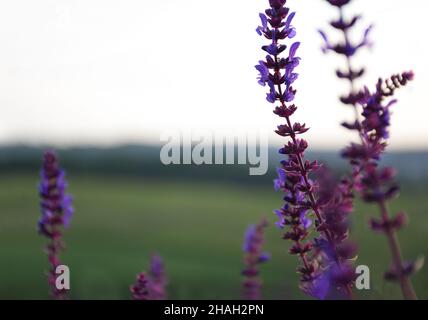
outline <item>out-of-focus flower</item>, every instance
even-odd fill
[[[313,292],[315,297],[325,299],[338,299],[349,298],[351,293],[348,289],[352,288],[356,277],[355,269],[353,263],[357,255],[357,245],[349,239],[350,222],[349,217],[353,210],[353,199],[352,184],[348,179],[344,178],[338,181],[327,168],[323,167],[318,173],[318,202],[322,210],[324,223],[318,226],[319,231],[328,230],[328,238],[325,232],[321,232],[319,236],[315,238],[314,245],[314,249],[320,258],[321,269],[318,273],[317,278],[313,283],[310,283],[302,288],[309,293]]]
[[[149,278],[149,283],[148,288],[151,300],[166,300],[167,298],[166,286],[168,282],[165,271],[164,263],[162,257],[156,254],[152,256],[151,260]]]
[[[150,300],[150,297],[148,287],[148,280],[145,272],[141,272],[141,273],[137,275],[136,281],[135,284],[130,287],[130,290],[132,294],[133,299],[136,300]]]
[[[384,101],[394,95],[395,90],[405,85],[414,78],[413,72],[405,72],[393,76],[386,80],[379,79],[374,92],[370,92],[368,88],[364,88],[360,93],[359,102],[363,109],[362,115],[363,119],[359,131],[362,143],[353,143],[344,150],[342,154],[353,165],[353,175],[355,188],[360,194],[364,201],[378,205],[381,215],[380,219],[371,218],[371,226],[374,231],[384,233],[388,239],[393,261],[393,269],[385,274],[387,279],[397,279],[400,283],[404,298],[409,299],[416,299],[416,294],[409,278],[409,269],[413,272],[418,269],[406,267],[401,256],[401,251],[396,232],[406,224],[407,218],[405,213],[401,212],[395,217],[391,217],[387,205],[388,201],[397,196],[399,192],[399,188],[395,181],[395,169],[388,167],[384,168],[380,167],[380,159],[386,147],[389,136],[390,118],[390,108],[397,100]]]
[[[250,225],[245,234],[243,249],[245,255],[244,259],[245,267],[241,274],[244,276],[243,287],[243,298],[247,300],[259,300],[261,297],[261,288],[262,284],[259,275],[259,264],[266,262],[270,259],[270,253],[263,252],[264,236],[264,232],[268,222],[263,218],[257,225]]]
[[[381,220],[371,219],[371,227],[378,232],[385,232],[388,239],[394,262],[394,272],[400,282],[404,297],[408,299],[415,299],[416,295],[406,272],[400,272],[404,269],[399,245],[395,232],[403,226],[407,219],[404,213],[400,213],[394,218],[390,218],[386,202],[398,194],[399,189],[394,180],[395,173],[392,168],[379,168],[379,160],[386,147],[389,134],[390,119],[391,115],[390,108],[396,101],[392,100],[385,104],[383,99],[393,96],[395,90],[413,79],[413,72],[407,72],[393,76],[386,81],[380,80],[377,85],[376,92],[372,94],[367,88],[360,90],[356,87],[356,80],[362,77],[365,72],[364,68],[357,69],[353,68],[353,57],[361,48],[372,46],[369,37],[372,26],[366,28],[360,42],[353,44],[350,39],[350,33],[362,16],[356,15],[349,20],[345,19],[343,7],[349,4],[352,0],[326,0],[333,6],[338,8],[340,14],[338,19],[330,23],[332,27],[340,31],[343,35],[343,40],[334,44],[330,42],[325,32],[319,31],[325,43],[322,50],[326,52],[332,51],[346,58],[346,70],[337,70],[336,75],[341,79],[346,79],[350,85],[350,92],[340,98],[341,102],[354,108],[356,118],[352,121],[342,123],[343,127],[357,132],[361,143],[352,143],[343,151],[342,155],[349,160],[352,166],[351,190],[359,191],[364,201],[378,204],[382,215]]]
[[[142,272],[137,275],[136,282],[130,288],[130,290],[134,300],[167,300],[167,294],[166,287],[168,283],[165,271],[164,263],[162,257],[156,254],[152,255],[148,275],[146,272]]]
[[[41,200],[40,204],[41,208],[41,217],[38,222],[38,232],[48,238],[49,242],[46,247],[50,268],[48,275],[48,281],[50,288],[50,293],[53,298],[58,299],[64,299],[67,295],[65,290],[57,289],[55,284],[56,280],[56,275],[55,270],[61,264],[60,259],[60,253],[64,248],[62,237],[63,234],[62,229],[69,227],[71,218],[73,214],[74,210],[72,206],[72,197],[68,194],[66,194],[67,184],[64,170],[60,168],[57,155],[52,151],[47,151],[44,155],[44,160],[41,172],[41,179],[39,187],[39,192]]]

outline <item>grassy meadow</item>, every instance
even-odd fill
[[[281,239],[280,231],[273,226],[276,217],[270,212],[281,204],[281,196],[273,192],[270,184],[250,186],[239,184],[187,181],[167,179],[74,175],[69,177],[70,191],[74,196],[75,216],[65,238],[67,248],[62,261],[69,266],[71,271],[72,299],[130,299],[129,286],[134,280],[136,273],[146,269],[151,252],[159,252],[164,258],[169,278],[169,297],[175,299],[231,299],[240,297],[242,254],[241,249],[244,231],[249,223],[255,222],[262,216],[268,217],[271,222],[266,241],[266,250],[272,253],[272,260],[261,268],[264,281],[264,297],[271,299],[295,299],[304,298],[297,288],[296,259],[287,254],[288,243]],[[38,174],[1,174],[0,179],[0,299],[46,299],[48,290],[44,273],[47,267],[46,255],[42,252],[45,239],[36,233],[36,223],[39,217],[37,189]],[[372,290],[359,293],[360,297],[368,299],[395,299],[401,297],[397,285],[383,281],[382,274],[389,264],[389,254],[384,237],[373,233],[367,227],[367,221],[376,208],[359,205],[353,217],[355,237],[360,246],[359,264],[369,265],[371,272]],[[409,191],[391,205],[394,212],[405,208],[410,216],[411,225],[399,234],[406,258],[427,255],[428,228],[427,197],[422,191]],[[428,268],[424,269],[414,277],[414,285],[421,298],[428,299]]]

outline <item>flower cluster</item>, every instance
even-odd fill
[[[413,72],[406,72],[392,76],[386,81],[379,79],[376,89],[373,93],[366,88],[360,92],[360,103],[363,109],[362,115],[363,119],[360,130],[361,144],[353,143],[343,151],[343,157],[349,160],[353,167],[354,186],[365,202],[378,204],[381,214],[381,219],[371,219],[371,226],[373,230],[384,233],[388,239],[393,259],[393,265],[386,275],[387,279],[397,279],[400,283],[405,299],[415,299],[416,295],[409,279],[409,270],[416,270],[415,263],[408,263],[406,268],[402,260],[401,252],[396,232],[403,227],[407,220],[406,214],[401,212],[391,219],[386,203],[398,195],[399,188],[394,179],[396,174],[394,169],[389,167],[381,168],[378,164],[382,154],[385,150],[389,136],[390,117],[391,115],[390,108],[397,100],[390,100],[385,103],[385,99],[392,97],[397,89],[414,79]]]
[[[353,200],[352,183],[346,178],[342,178],[339,182],[325,166],[317,173],[317,180],[319,184],[318,195],[318,202],[322,210],[322,214],[324,221],[323,225],[318,227],[318,231],[328,231],[328,238],[326,232],[322,232],[314,241],[314,246],[318,253],[322,258],[320,260],[322,272],[319,277],[315,282],[304,288],[312,295],[321,299],[326,299],[352,297],[351,289],[356,277],[355,269],[353,263],[357,254],[357,245],[349,239],[350,220],[349,217],[353,210]]]
[[[47,151],[44,155],[44,160],[41,172],[41,179],[39,187],[39,192],[41,199],[40,205],[41,207],[41,217],[38,222],[38,229],[39,233],[47,237],[50,241],[46,247],[50,268],[48,276],[48,282],[50,286],[50,292],[53,298],[62,299],[66,297],[66,291],[57,289],[55,285],[56,276],[55,271],[57,266],[61,265],[59,254],[64,247],[62,239],[62,229],[68,227],[73,214],[72,197],[66,193],[67,183],[65,179],[65,172],[60,168],[57,155],[52,151]]]
[[[167,297],[166,286],[168,282],[166,276],[164,265],[162,258],[158,255],[152,255],[150,265],[149,273],[147,276],[146,272],[142,272],[137,275],[136,281],[130,288],[130,290],[134,300],[166,300]]]
[[[390,107],[396,103],[394,99],[384,104],[385,99],[393,96],[396,89],[406,85],[409,81],[413,80],[413,72],[404,72],[401,74],[394,75],[385,81],[381,79],[378,80],[375,92],[372,94],[366,86],[359,94],[360,98],[359,103],[363,109],[360,133],[361,139],[361,143],[353,143],[344,150],[342,154],[344,158],[348,159],[354,167],[354,176],[357,182],[356,189],[362,192],[364,200],[368,202],[376,202],[390,199],[398,192],[397,187],[391,184],[395,175],[393,168],[386,168],[381,170],[377,168],[377,163],[385,150],[389,136],[389,131],[391,114]],[[382,192],[380,186],[390,186]]]
[[[261,297],[261,282],[259,278],[259,270],[258,268],[259,264],[266,262],[270,259],[270,255],[267,253],[262,251],[264,242],[264,232],[267,225],[267,220],[263,219],[256,225],[250,225],[247,230],[245,236],[243,248],[245,255],[244,259],[245,263],[245,268],[242,272],[242,274],[245,278],[243,282],[243,298],[246,300],[259,300]]]
[[[295,13],[285,6],[286,0],[271,0],[269,9],[260,14],[261,24],[257,29],[258,34],[263,36],[272,42],[261,48],[268,53],[265,60],[260,61],[256,68],[260,72],[259,85],[268,86],[267,101],[274,104],[279,102],[279,106],[276,107],[274,113],[280,117],[285,119],[285,123],[279,126],[276,131],[279,136],[290,137],[290,141],[278,152],[289,157],[282,162],[282,167],[278,169],[278,177],[275,181],[275,189],[285,192],[285,205],[280,209],[275,211],[279,219],[277,226],[281,228],[289,227],[284,236],[285,239],[291,240],[295,243],[290,249],[290,253],[299,256],[303,265],[299,269],[302,283],[314,280],[315,266],[311,264],[307,255],[312,249],[312,242],[304,242],[308,234],[308,230],[312,223],[308,216],[309,210],[315,202],[311,203],[307,198],[307,194],[313,196],[313,183],[307,175],[311,172],[317,170],[319,166],[317,162],[304,161],[303,157],[308,145],[306,141],[298,137],[308,130],[305,124],[291,123],[291,117],[298,108],[293,104],[289,104],[294,100],[296,92],[292,85],[298,79],[298,74],[293,71],[299,65],[300,59],[296,55],[300,42],[292,42],[286,58],[279,55],[287,50],[287,46],[279,43],[280,40],[291,39],[295,37],[296,31],[292,24]]]
[[[365,69],[354,69],[352,65],[352,58],[362,47],[370,47],[369,34],[373,26],[367,27],[361,41],[356,44],[352,44],[350,38],[350,31],[362,17],[358,15],[348,20],[344,18],[343,8],[351,2],[351,0],[327,0],[330,4],[338,9],[340,14],[339,19],[330,23],[332,27],[341,31],[343,35],[343,41],[336,44],[332,44],[325,33],[320,31],[321,36],[324,40],[323,52],[333,51],[346,58],[346,70],[337,70],[336,73],[339,78],[348,80],[350,87],[350,93],[340,98],[341,102],[353,106],[355,113],[355,121],[342,123],[345,128],[358,132],[360,143],[353,143],[343,151],[343,156],[349,160],[353,167],[351,183],[351,189],[359,192],[365,202],[378,203],[382,216],[382,220],[372,219],[371,226],[374,230],[384,232],[387,236],[394,262],[390,271],[386,273],[386,278],[399,280],[405,297],[411,299],[416,297],[415,293],[404,269],[398,241],[395,232],[403,226],[407,220],[405,213],[400,213],[394,218],[390,218],[386,204],[388,200],[396,196],[399,190],[394,180],[395,174],[393,168],[379,168],[380,157],[385,149],[389,135],[390,117],[390,108],[395,100],[383,105],[384,98],[393,96],[395,90],[413,79],[413,72],[407,72],[400,75],[395,75],[385,81],[379,80],[375,93],[371,94],[368,89],[356,90],[355,81],[364,75]],[[407,263],[407,270],[417,270],[416,263]]]
[[[302,264],[298,269],[301,275],[301,285],[305,292],[312,292],[315,296],[319,296],[317,290],[307,290],[308,287],[314,288],[314,283],[320,279],[323,272],[317,257],[309,255],[313,251],[314,243],[307,239],[312,225],[325,238],[334,253],[334,261],[339,270],[343,270],[340,259],[338,259],[336,251],[336,244],[333,238],[334,230],[329,230],[331,225],[326,223],[322,206],[316,198],[317,183],[310,178],[321,166],[318,162],[305,160],[304,154],[309,144],[300,136],[309,130],[306,125],[296,122],[292,122],[291,118],[297,109],[296,105],[291,103],[295,100],[296,91],[292,84],[299,78],[294,69],[299,65],[301,59],[296,56],[300,43],[296,41],[292,43],[285,58],[280,55],[287,51],[287,46],[281,43],[282,40],[295,38],[296,31],[292,24],[295,14],[285,7],[286,0],[269,0],[270,7],[265,12],[260,14],[261,24],[257,29],[257,33],[269,40],[271,44],[261,47],[268,55],[256,67],[260,74],[258,81],[261,86],[268,86],[267,101],[273,104],[279,103],[273,112],[285,121],[277,128],[276,133],[281,136],[289,138],[288,143],[281,148],[279,153],[286,156],[278,170],[278,179],[274,180],[275,189],[284,192],[285,205],[275,212],[279,219],[277,226],[287,230],[284,235],[284,239],[291,240],[293,244],[289,251],[293,255],[299,256]],[[330,258],[330,254],[323,254],[323,259]],[[345,291],[349,294],[351,289],[347,287]],[[315,215],[315,224],[311,219]],[[324,265],[330,264],[324,261]]]
[[[146,300],[150,300],[150,297],[148,287],[148,281],[147,276],[145,272],[142,272],[136,276],[136,282],[130,288],[131,293],[134,300],[142,300],[140,301]]]

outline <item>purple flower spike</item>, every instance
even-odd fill
[[[358,95],[358,102],[363,109],[362,114],[363,119],[357,129],[362,143],[353,143],[344,150],[342,154],[352,164],[355,188],[365,202],[376,204],[380,208],[381,219],[371,219],[371,227],[374,231],[384,233],[388,240],[393,259],[393,267],[395,280],[399,281],[404,299],[416,299],[417,297],[409,277],[410,273],[406,272],[406,268],[401,255],[401,251],[396,232],[402,228],[407,222],[407,216],[403,213],[398,214],[395,218],[391,217],[387,205],[388,201],[398,196],[399,188],[395,181],[395,170],[389,167],[383,168],[379,166],[379,161],[386,148],[389,136],[390,118],[390,108],[397,100],[384,101],[392,97],[397,89],[405,85],[414,78],[413,72],[405,72],[401,74],[394,75],[385,81],[380,78],[373,93],[365,87]],[[391,271],[386,279],[392,279]]]
[[[329,24],[335,29],[340,31],[343,36],[343,41],[333,44],[325,32],[320,31],[324,44],[322,48],[323,52],[333,52],[346,57],[346,70],[336,70],[336,76],[349,82],[349,92],[340,98],[341,102],[352,107],[355,113],[355,117],[351,122],[343,122],[342,126],[359,134],[360,143],[351,143],[342,153],[343,157],[349,159],[352,167],[352,175],[347,183],[350,195],[355,191],[360,193],[364,201],[378,204],[382,214],[382,220],[371,219],[371,227],[378,232],[385,232],[388,238],[397,271],[402,268],[401,255],[395,231],[404,225],[405,219],[402,214],[391,220],[385,202],[396,196],[400,190],[394,181],[394,172],[389,168],[379,169],[379,161],[386,147],[389,131],[391,113],[390,108],[396,101],[391,99],[387,104],[382,103],[384,99],[393,95],[395,90],[413,79],[413,72],[393,76],[388,81],[379,80],[374,94],[366,88],[358,90],[356,81],[364,75],[366,69],[353,67],[353,58],[363,47],[371,47],[371,42],[369,38],[372,26],[367,27],[363,33],[361,42],[355,44],[350,42],[350,34],[362,16],[356,15],[349,19],[344,17],[344,8],[352,0],[327,0],[327,2],[339,10],[339,18]],[[402,290],[405,298],[414,299],[416,295],[405,272],[399,277]],[[343,247],[342,254],[351,255],[354,246],[349,243]],[[341,233],[344,228],[341,224],[335,226],[328,226],[330,230]],[[325,241],[318,241],[318,245],[322,246],[328,252],[332,250],[325,245]],[[343,276],[342,280],[351,278]]]
[[[263,218],[257,225],[250,225],[245,234],[243,247],[245,267],[241,274],[244,276],[243,287],[243,298],[246,300],[259,300],[261,297],[261,288],[262,284],[259,278],[259,264],[263,263],[270,260],[270,254],[262,251],[262,249],[264,242],[264,232],[268,222]]]
[[[261,49],[269,54],[256,68],[260,72],[259,83],[267,83],[269,90],[267,97],[268,103],[277,104],[274,111],[284,122],[277,129],[275,133],[290,140],[280,149],[279,153],[286,156],[278,170],[278,178],[274,180],[274,187],[276,191],[283,191],[285,204],[281,209],[274,211],[278,218],[277,227],[285,230],[283,238],[293,243],[289,250],[290,254],[298,256],[301,262],[299,269],[302,291],[309,293],[314,281],[321,278],[324,269],[320,268],[319,259],[326,259],[323,263],[328,270],[334,261],[339,268],[343,262],[337,248],[339,242],[334,238],[336,230],[330,230],[326,220],[328,217],[324,212],[323,204],[318,201],[316,192],[317,184],[311,177],[321,167],[318,162],[305,160],[304,154],[309,145],[301,136],[309,130],[306,125],[298,122],[293,122],[291,118],[297,109],[293,102],[297,92],[293,86],[299,75],[294,71],[300,63],[300,59],[297,55],[301,43],[296,41],[287,46],[284,41],[296,37],[296,30],[291,24],[295,15],[285,5],[287,0],[269,0],[270,7],[265,12],[267,18],[267,24],[257,30],[270,42]],[[309,239],[309,234],[317,233],[328,245],[332,253],[329,257],[325,255],[320,257],[313,250],[315,243]],[[352,282],[338,284],[339,289],[345,296],[350,297]],[[311,216],[315,216],[315,221],[312,221]],[[332,287],[329,283],[328,288]]]
[[[65,172],[60,168],[57,155],[52,151],[47,151],[44,155],[44,160],[41,172],[41,180],[39,186],[39,192],[41,199],[40,205],[41,207],[41,215],[37,226],[39,233],[48,238],[50,242],[46,247],[46,250],[50,264],[50,268],[48,276],[48,282],[50,286],[50,293],[53,298],[58,299],[63,299],[67,298],[66,291],[57,289],[55,285],[56,275],[56,268],[61,264],[59,256],[64,246],[62,238],[62,229],[69,227],[74,210],[72,206],[72,197],[66,193],[67,183],[65,179]]]
[[[133,299],[142,301],[146,300],[150,300],[149,292],[148,287],[148,282],[149,282],[147,278],[146,273],[142,272],[143,273],[138,274],[135,284],[130,287],[130,290],[132,294]]]
[[[349,239],[349,216],[353,210],[353,202],[352,183],[346,177],[338,181],[325,166],[318,173],[318,181],[319,185],[318,198],[319,203],[323,210],[324,223],[318,226],[318,230],[328,230],[329,238],[323,233],[315,239],[315,246],[319,254],[323,256],[322,262],[323,264],[322,273],[319,277],[324,281],[328,278],[329,282],[328,290],[324,298],[335,299],[349,298],[348,293],[336,288],[351,288],[355,280],[355,271],[353,263],[357,254],[357,245]]]

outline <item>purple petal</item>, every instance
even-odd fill
[[[300,42],[295,42],[295,44],[294,42],[290,48],[289,57],[290,60],[294,58],[298,49],[300,45]]]
[[[266,252],[262,253],[259,257],[258,263],[259,261],[259,263],[263,263],[269,261],[271,259],[271,255],[272,254]]]
[[[300,221],[303,226],[305,229],[309,229],[310,228],[312,224],[312,220],[306,217],[306,213],[307,212],[303,211],[300,216]]]
[[[65,195],[62,203],[63,213],[63,223],[65,228],[68,228],[70,225],[71,219],[73,215],[74,211],[74,209],[72,206],[72,202],[73,200],[71,196],[69,195]]]
[[[256,226],[254,225],[250,225],[247,230],[245,234],[243,247],[243,251],[248,253],[249,251],[250,253],[251,249],[252,242],[256,232]]]
[[[265,32],[267,31],[267,23],[268,21],[266,15],[262,13],[260,13],[259,16],[261,20],[261,24],[263,25],[257,27],[256,31],[260,36]]]
[[[290,26],[294,17],[296,13],[294,12],[293,12],[289,14],[285,23],[285,27],[286,29],[290,28]]]

